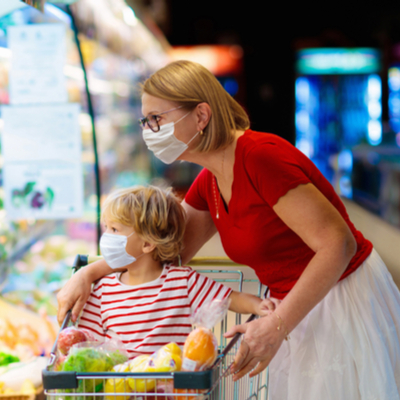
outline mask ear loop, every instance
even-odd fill
[[[188,115],[189,115],[191,111],[189,111],[189,112],[179,119],[178,121],[174,122],[174,124],[177,124],[178,123]]]
[[[200,132],[200,131],[196,133],[192,138],[193,139],[190,139],[188,143],[186,143],[187,146],[191,143]]]

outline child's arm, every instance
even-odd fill
[[[126,270],[126,268],[112,269],[108,266],[104,259],[99,260],[94,262],[76,272],[67,282],[57,295],[58,307],[57,319],[61,327],[68,310],[72,309],[71,321],[75,322],[78,317],[90,294],[92,283],[106,275],[114,272]]]
[[[279,300],[273,299],[267,299],[263,300],[255,295],[240,292],[232,291],[229,297],[231,301],[229,308],[231,311],[242,314],[253,314],[261,316],[267,315],[273,311],[276,307]]]
[[[101,313],[101,301],[102,291],[97,288],[102,285],[97,284],[94,287],[87,301],[79,318],[78,323],[78,328],[83,328],[89,331],[94,340],[103,341],[105,340],[106,336],[105,332],[103,328],[103,323]],[[96,292],[96,295],[93,293]]]

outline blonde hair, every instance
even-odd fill
[[[179,255],[183,246],[183,238],[186,220],[184,210],[180,203],[171,190],[166,190],[153,186],[138,186],[125,189],[116,190],[107,197],[102,208],[102,220],[106,216],[111,220],[128,226],[132,226],[135,232],[144,240],[156,246],[153,255],[154,260],[162,262],[170,262],[176,259]]]
[[[146,80],[141,87],[142,93],[146,93],[155,97],[175,102],[187,109],[193,109],[199,104],[205,102],[210,106],[212,113],[210,121],[204,131],[202,139],[196,149],[199,152],[208,152],[225,147],[233,142],[236,130],[245,130],[249,128],[250,124],[248,116],[244,110],[225,90],[213,74],[200,64],[194,62],[183,60],[179,60],[171,63],[157,71]]]

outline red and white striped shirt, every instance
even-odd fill
[[[115,273],[104,277],[97,281],[79,319],[79,327],[89,329],[98,341],[117,336],[124,344],[132,358],[140,354],[151,354],[172,341],[183,347],[186,338],[192,329],[189,318],[198,307],[205,303],[214,299],[223,299],[231,295],[231,289],[200,274],[189,267],[177,267],[173,265],[165,265],[160,278],[147,283],[135,286],[126,285],[120,282],[119,277],[122,273]]]

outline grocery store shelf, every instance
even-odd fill
[[[42,239],[54,231],[63,221],[59,220],[55,220],[53,221],[48,221],[43,224],[34,226],[29,234],[25,237],[20,238],[17,243],[9,254],[6,260],[0,262],[0,291],[2,290],[6,282],[9,271],[11,265],[22,258],[25,254],[37,241]]]

